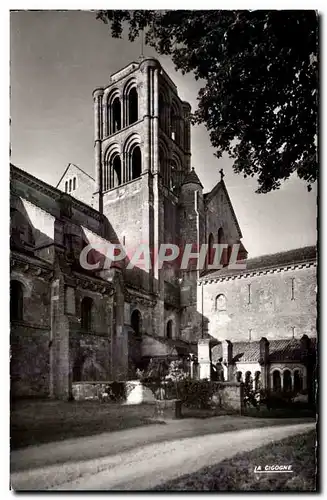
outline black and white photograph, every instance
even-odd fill
[[[10,374],[10,475],[7,488],[13,492],[220,492],[319,492],[320,312],[317,262],[320,255],[318,147],[321,20],[319,10],[195,10],[175,10],[11,10],[9,17],[9,86],[8,149],[8,208],[8,279],[8,324],[10,343],[7,370]]]

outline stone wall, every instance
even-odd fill
[[[222,409],[232,413],[237,413],[241,414],[243,412],[244,402],[244,387],[242,383],[227,382],[223,382],[218,384],[212,382],[215,388],[213,397],[212,402],[216,407],[218,409]]]
[[[50,329],[30,326],[26,323],[20,323],[12,323],[10,341],[11,346],[10,355],[11,397],[42,397],[49,395],[49,384],[50,370],[49,366],[50,360]]]
[[[65,193],[65,183],[68,182],[68,189],[69,187],[69,181],[75,177],[76,181],[76,189],[71,191],[72,192],[66,191],[72,196],[73,196],[84,203],[92,207],[94,206],[94,196],[93,196],[95,189],[94,180],[91,176],[84,172],[76,166],[74,164],[70,164],[64,174],[59,183],[57,187]]]
[[[314,266],[307,268],[297,268],[281,270],[249,277],[237,277],[233,279],[203,284],[203,307],[204,315],[209,321],[209,334],[216,338],[237,341],[248,340],[251,332],[251,340],[258,340],[263,336],[270,339],[292,338],[294,326],[294,338],[299,338],[306,334],[311,337],[316,335],[316,268]],[[220,293],[226,297],[226,310],[220,312],[216,310],[215,300]],[[201,286],[198,286],[198,309],[201,302]],[[294,299],[292,299],[292,281],[294,277]],[[250,300],[249,297],[249,284],[250,286]]]
[[[229,202],[222,184],[219,184],[213,197],[212,197],[207,205],[206,216],[206,224],[207,232],[206,230],[207,244],[208,242],[209,234],[212,233],[214,238],[214,243],[218,244],[218,229],[223,228],[225,239],[225,243],[230,244],[238,242],[241,236],[238,230]]]
[[[87,381],[106,380],[110,378],[111,374],[110,368],[111,348],[111,340],[110,338],[94,334],[88,334],[81,332],[72,332],[70,335],[70,362],[72,377],[72,381]]]

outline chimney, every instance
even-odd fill
[[[300,340],[301,350],[300,357],[302,362],[306,363],[308,359],[310,348],[311,343],[309,338],[305,333]]]
[[[225,363],[228,365],[230,365],[232,361],[232,344],[229,340],[226,340],[222,341],[222,353],[223,363]]]
[[[267,364],[269,360],[269,342],[266,337],[262,337],[259,342],[260,348],[260,357],[259,362],[262,364]]]

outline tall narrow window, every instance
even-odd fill
[[[136,309],[132,312],[131,319],[131,325],[134,331],[136,337],[141,337],[142,333],[141,332],[141,313]]]
[[[70,179],[69,182],[69,192],[73,191],[72,190],[72,179]]]
[[[134,123],[138,120],[138,96],[136,88],[134,86],[129,93],[128,100],[128,125],[130,125]]]
[[[295,278],[292,278],[291,281],[291,300],[295,300],[294,289],[294,284]]]
[[[210,233],[208,243],[208,264],[211,265],[213,264],[214,258],[214,248],[213,246],[214,242],[214,238],[212,233]]]
[[[68,181],[66,181],[65,184],[65,191],[67,194],[68,188]]]
[[[166,329],[166,333],[167,339],[172,339],[172,334],[173,324],[172,320],[169,320],[167,323]]]
[[[121,128],[121,107],[120,100],[117,96],[113,101],[112,108],[112,132],[114,133],[120,130]]]
[[[132,180],[139,178],[141,175],[142,168],[141,163],[141,151],[139,146],[136,146],[133,150],[131,158],[131,166]]]
[[[220,264],[223,264],[221,265],[226,266],[228,263],[228,252],[226,248],[224,247],[223,247],[219,249],[221,257]],[[223,228],[221,226],[218,231],[218,245],[224,245],[225,243],[225,237]]]
[[[76,177],[74,177],[73,180],[73,190],[77,189],[76,188]]]
[[[23,286],[18,280],[13,280],[10,284],[10,320],[23,320]]]
[[[85,331],[90,331],[92,328],[92,316],[93,300],[89,297],[84,297],[81,303],[81,329]]]
[[[248,304],[251,304],[251,284],[248,284]]]

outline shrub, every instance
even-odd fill
[[[293,405],[292,400],[296,394],[294,392],[276,391],[262,390],[260,396],[262,404],[266,404],[268,409],[285,408],[289,408]]]
[[[109,396],[111,400],[116,402],[121,401],[126,399],[126,390],[125,383],[123,382],[113,381],[106,389],[106,393],[110,395]]]
[[[210,381],[206,380],[195,380],[190,378],[186,378],[178,382],[177,387],[177,398],[181,400],[184,405],[188,407],[197,408],[203,409],[210,408],[215,385]]]

